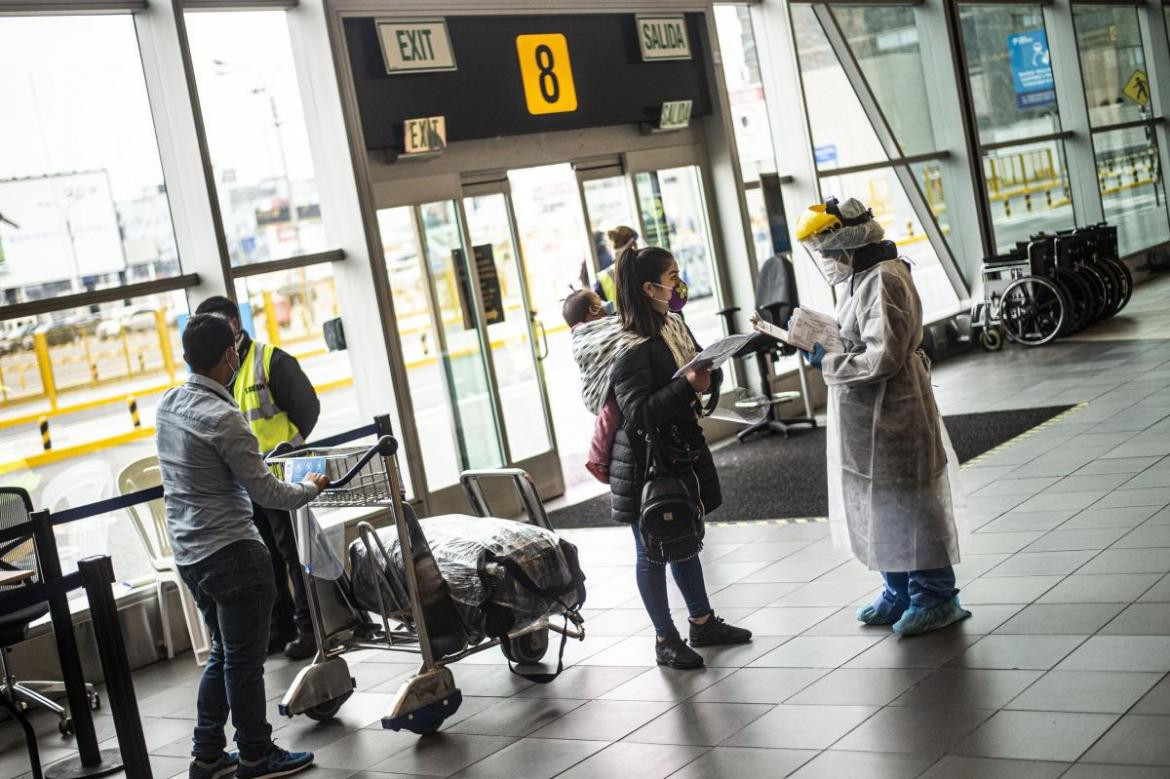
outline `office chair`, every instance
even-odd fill
[[[58,727],[63,736],[72,734],[72,720],[65,708],[52,700],[49,695],[63,695],[65,691],[63,682],[28,681],[19,683],[13,675],[9,665],[8,654],[11,648],[26,639],[30,624],[46,615],[49,610],[48,602],[41,602],[8,614],[0,614],[0,693],[10,705],[4,707],[24,713],[36,705],[55,713],[59,719]],[[13,487],[0,487],[0,531],[27,525],[28,534],[0,543],[0,570],[32,570],[35,576],[27,584],[40,583],[41,577],[30,518],[33,508],[30,497],[24,489]],[[86,694],[92,708],[99,708],[100,701],[91,683],[86,685]],[[22,583],[0,587],[0,593],[27,585]]]
[[[796,349],[761,333],[757,333],[735,353],[734,358],[755,357],[763,396],[757,403],[768,407],[764,419],[745,428],[736,435],[740,443],[757,432],[788,436],[791,427],[801,425],[817,427],[809,399],[803,362],[797,363],[801,391],[773,393],[771,382],[771,364],[781,355],[789,356],[796,353]],[[798,303],[795,280],[791,264],[783,256],[777,255],[766,260],[759,272],[756,293],[756,309],[761,319],[784,329]],[[803,398],[805,417],[780,418],[776,410],[779,403]],[[740,310],[737,306],[717,312],[726,319],[728,333],[735,333],[734,314]]]

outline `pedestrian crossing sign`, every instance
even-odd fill
[[[1124,94],[1135,102],[1143,106],[1148,105],[1150,100],[1150,91],[1147,73],[1142,70],[1138,69],[1130,77],[1123,90]]]

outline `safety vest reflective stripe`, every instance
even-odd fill
[[[305,442],[303,437],[284,411],[274,403],[269,385],[269,376],[273,347],[252,342],[247,353],[241,363],[241,367],[234,384],[234,397],[257,438],[262,452],[269,452],[279,444],[287,441],[297,446]]]
[[[611,267],[600,272],[598,276],[598,280],[605,299],[616,303],[617,297],[616,281]]]

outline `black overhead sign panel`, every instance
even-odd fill
[[[658,126],[664,102],[691,101],[693,117],[712,113],[710,50],[703,14],[693,13],[639,17],[631,13],[586,15],[397,18],[346,18],[345,31],[367,148],[403,151],[405,120],[421,117],[445,117],[447,142],[527,133],[640,123]]]

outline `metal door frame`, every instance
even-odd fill
[[[508,462],[518,467],[548,459],[554,467],[553,471],[557,474],[558,490],[563,492],[562,466],[548,392],[547,382],[543,367],[543,359],[536,352],[536,334],[534,324],[536,312],[532,305],[527,276],[527,268],[520,239],[510,184],[505,171],[491,174],[473,174],[466,176],[461,188],[463,194],[459,204],[460,212],[463,216],[468,241],[472,240],[471,232],[466,223],[465,198],[496,195],[503,195],[508,223],[507,227],[516,263],[522,301],[525,311],[525,322],[549,441],[550,449],[523,461],[514,461],[508,449]],[[497,391],[496,399],[503,428],[502,402]],[[486,315],[481,318],[486,335],[487,328]],[[496,378],[493,360],[492,367],[493,379]],[[489,352],[491,347],[488,337]]]

